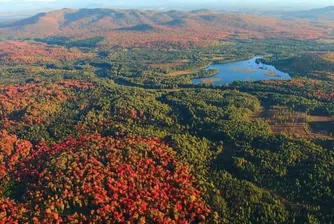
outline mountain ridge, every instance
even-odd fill
[[[307,21],[297,19],[291,20],[283,20],[278,18],[266,16],[259,16],[242,13],[228,13],[211,10],[181,11],[133,10],[96,8],[94,9],[71,9],[66,8],[59,10],[37,14],[31,17],[0,25],[0,37],[38,38],[50,36],[65,36],[77,39],[84,39],[99,36],[105,37],[107,45],[120,46],[148,43],[172,41],[173,42],[211,42],[231,37],[246,38],[257,38],[274,37],[298,39],[332,38],[332,34],[328,30],[334,27],[334,24],[317,25]],[[126,39],[131,39],[125,33],[131,34],[131,38],[136,39],[135,43]]]
[[[289,16],[300,18],[318,20],[329,20],[333,21],[334,19],[334,4],[333,6],[329,6],[322,8],[317,8],[309,10],[298,11],[296,12],[288,13]]]

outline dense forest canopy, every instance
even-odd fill
[[[334,219],[334,71],[333,21],[315,23],[310,20],[291,18],[287,21],[277,18],[223,13],[205,10],[186,12],[171,11],[167,12],[135,10],[83,9],[79,10],[63,9],[0,25],[0,223],[233,223],[332,223]],[[265,56],[260,60],[290,74],[293,79],[250,82],[237,81],[224,85],[214,85],[209,83],[193,84],[193,78],[213,77],[219,71],[207,70],[207,66],[251,58],[257,55]]]

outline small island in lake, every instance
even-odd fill
[[[279,75],[272,71],[268,71],[266,74],[267,76],[276,77],[281,77]]]
[[[208,83],[216,85],[225,84],[231,83],[235,81],[250,81],[271,80],[276,79],[280,80],[284,80],[291,79],[290,75],[281,71],[277,70],[274,66],[263,64],[260,59],[259,55],[248,60],[238,61],[228,63],[220,64],[214,64],[209,66],[206,70],[210,70],[214,69],[218,71],[217,74],[209,78],[198,78],[191,80],[195,84],[204,83]]]

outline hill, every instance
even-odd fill
[[[333,21],[334,19],[334,6],[327,6],[329,7],[314,9],[305,11],[301,11],[290,13],[288,15],[293,17],[306,19],[319,20],[329,20]]]
[[[0,198],[0,215],[8,214],[1,220],[5,223],[28,222],[32,220],[53,223],[85,222],[90,223],[106,223],[111,220],[120,223],[130,222],[137,223],[146,223],[145,221],[156,223],[183,223],[203,221],[210,211],[207,205],[199,199],[201,194],[194,186],[194,181],[189,174],[187,167],[178,164],[173,157],[168,154],[170,149],[156,140],[135,138],[121,139],[106,138],[97,135],[75,140],[69,140],[65,142],[51,147],[39,146],[39,150],[26,158],[26,167],[23,163],[18,165],[23,169],[17,172],[27,194],[23,196],[23,201],[18,203],[8,198],[4,199]],[[0,132],[0,136],[13,142],[16,147],[25,147],[27,152],[31,147],[31,143],[21,141],[5,132]],[[61,191],[65,192],[63,196],[55,199],[53,195]],[[54,176],[59,186],[49,182]],[[24,184],[32,179],[38,180],[30,185]],[[175,214],[177,210],[174,220],[169,218],[169,214]],[[151,156],[143,156],[140,150],[147,153]],[[38,174],[39,170],[44,169],[42,174]],[[79,188],[77,183],[84,182]],[[26,168],[27,172],[20,172]],[[44,160],[43,156],[49,158]]]
[[[68,9],[64,9],[45,13],[40,13],[31,17],[0,25],[0,37],[5,38],[20,37],[41,38],[49,36],[53,36],[70,37],[74,39],[87,39],[99,36],[105,37],[104,43],[113,46],[127,47],[130,46],[138,47],[147,46],[154,46],[158,43],[174,42],[186,44],[190,41],[199,45],[206,45],[216,40],[234,37],[247,39],[252,38],[277,37],[298,39],[331,38],[330,24],[315,25],[304,20],[293,19],[288,21],[270,17],[249,15],[245,14],[229,14],[220,12],[205,10],[200,10],[187,12],[183,11],[172,11],[164,12],[158,11],[136,10],[92,9],[82,9],[78,10]]]
[[[2,34],[18,39],[0,41],[0,223],[166,223],[171,224],[210,223],[331,223],[333,219],[334,189],[334,128],[334,102],[333,61],[334,43],[327,40],[296,40],[280,38],[248,39],[252,37],[290,37],[309,38],[322,35],[320,31],[327,29],[299,20],[282,21],[278,19],[205,11],[183,12],[175,11],[165,12],[130,10],[77,10],[65,9],[2,25]],[[291,80],[276,80],[250,81],[258,75],[247,62],[224,71],[232,76],[240,71],[251,78],[245,82],[240,81],[218,86],[204,80],[214,80],[218,70],[206,68],[212,64],[220,64],[244,60],[255,55],[266,55],[259,61],[266,65],[259,65],[271,79],[270,65],[291,75]],[[200,48],[193,44],[211,44],[228,37],[212,47]],[[202,84],[194,84],[192,79],[203,78]],[[16,37],[32,37],[23,40]],[[134,46],[153,48],[130,48]]]

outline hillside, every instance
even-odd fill
[[[76,39],[83,39],[92,38],[98,36],[104,37],[104,43],[108,45],[125,47],[130,46],[138,47],[145,46],[153,46],[164,43],[177,42],[184,44],[191,42],[201,45],[208,45],[208,43],[216,40],[234,37],[241,38],[253,38],[276,37],[299,39],[332,38],[331,28],[330,24],[318,26],[303,20],[291,20],[287,21],[276,18],[256,16],[243,14],[230,14],[206,10],[200,10],[187,12],[175,11],[162,12],[158,11],[132,10],[94,9],[81,9],[79,10],[67,9],[45,13],[40,13],[34,16],[13,22],[0,24],[0,37],[25,37],[42,38],[48,36],[53,36],[70,37]]]
[[[147,222],[158,223],[174,222],[185,223],[189,220],[196,222],[203,220],[208,214],[210,210],[206,204],[200,200],[200,193],[194,186],[194,181],[189,174],[187,167],[180,165],[169,154],[170,150],[163,144],[155,140],[135,138],[123,139],[104,138],[99,135],[95,135],[76,140],[72,139],[52,147],[40,146],[38,151],[26,157],[23,163],[19,164],[18,179],[23,184],[32,179],[38,180],[25,189],[28,193],[23,198],[23,202],[17,203],[13,200],[0,200],[1,205],[0,212],[10,214],[2,220],[6,223],[15,223],[20,220],[25,222],[42,220],[43,222],[56,223],[72,223],[75,219],[85,223],[106,223],[111,220],[124,224],[127,220],[136,223],[143,223]],[[25,147],[28,155],[31,148],[31,143],[21,141],[1,131],[0,136],[6,140],[12,141],[15,149]],[[45,185],[50,179],[55,177],[58,185]],[[64,192],[63,197],[55,199],[53,195],[61,191]],[[167,214],[174,213],[178,213],[172,221]],[[141,150],[150,152],[150,156],[141,155]],[[45,169],[42,173],[38,175],[40,169]],[[86,209],[89,202],[91,204],[90,209]],[[85,182],[78,188],[79,182]],[[170,182],[164,182],[166,177]],[[79,215],[76,211],[84,212]],[[46,156],[50,159],[42,160]],[[8,157],[14,157],[14,153]],[[121,151],[127,150],[126,154]]]
[[[308,19],[315,20],[329,20],[333,21],[334,19],[334,6],[328,6],[328,7],[316,9],[313,9],[305,11],[301,11],[290,13],[288,13],[288,15],[296,18]]]
[[[73,223],[198,224],[236,224],[251,223],[258,224],[333,223],[334,187],[334,54],[333,21],[291,17],[282,18],[282,14],[263,16],[218,12],[213,10],[181,11],[114,10],[110,9],[64,9],[0,24],[0,224],[31,223]]]

